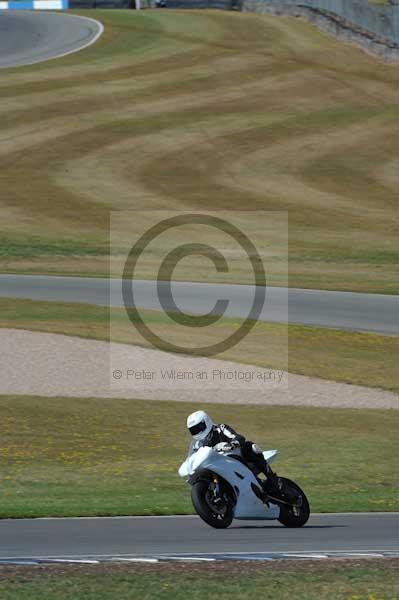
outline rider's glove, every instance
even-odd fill
[[[224,442],[220,442],[214,446],[214,450],[218,452],[227,452],[231,450],[232,448],[231,444]]]

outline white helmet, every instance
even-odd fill
[[[213,422],[211,418],[204,411],[200,410],[193,413],[188,416],[187,421],[187,427],[194,439],[199,440],[205,439],[211,431],[213,426]]]

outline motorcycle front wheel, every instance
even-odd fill
[[[298,499],[295,505],[280,505],[280,515],[278,519],[280,523],[287,527],[296,528],[304,526],[308,520],[310,515],[310,508],[308,500],[305,494],[296,483],[288,479],[281,477],[282,486],[281,495],[283,499],[285,490],[291,498],[296,493]]]
[[[233,519],[233,507],[229,500],[223,503],[219,506],[216,505],[212,498],[211,482],[201,480],[198,481],[192,486],[191,493],[192,502],[195,509],[200,518],[212,527],[220,529],[229,527]]]

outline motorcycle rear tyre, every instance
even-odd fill
[[[289,528],[298,528],[304,526],[308,520],[310,515],[310,508],[308,500],[305,494],[299,486],[294,482],[285,478],[280,478],[283,484],[283,493],[285,484],[302,495],[302,505],[299,516],[295,515],[291,507],[282,505],[280,508],[280,515],[278,519],[280,523]]]

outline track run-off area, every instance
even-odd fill
[[[195,516],[181,516],[45,519],[4,520],[0,522],[0,534],[2,541],[0,552],[0,562],[39,561],[48,559],[70,561],[136,560],[189,559],[217,560],[228,559],[319,558],[338,556],[350,557],[391,556],[399,555],[399,513],[337,513],[337,514],[313,514],[307,525],[300,529],[287,529],[275,521],[234,521],[232,526],[225,530],[212,529]]]
[[[64,56],[81,50],[96,42],[103,32],[103,25],[94,19],[74,15],[50,12],[18,11],[0,10],[0,68],[16,67],[33,64]]]

